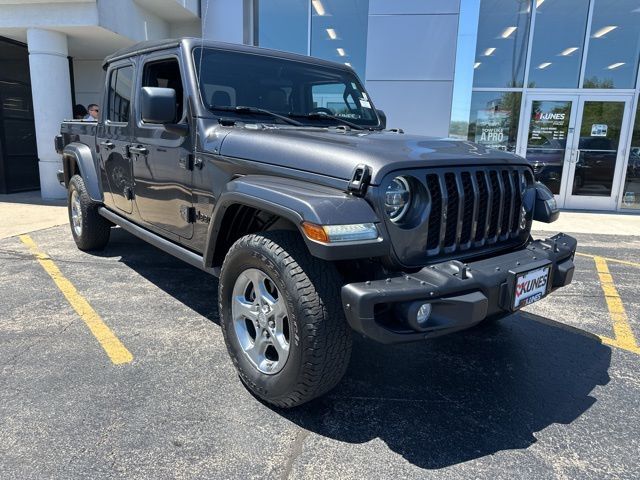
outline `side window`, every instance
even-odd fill
[[[142,83],[142,87],[152,87],[171,88],[176,91],[176,117],[175,122],[179,122],[183,115],[183,103],[184,97],[179,65],[177,59],[165,59],[167,60],[153,61],[145,64],[143,71]]]
[[[131,99],[133,78],[133,66],[127,66],[121,68],[115,69],[111,72],[110,76],[108,98],[107,119],[113,122],[128,123],[130,114]]]

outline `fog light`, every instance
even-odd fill
[[[527,220],[526,217],[526,210],[524,206],[521,207],[521,208],[519,224],[519,228],[523,231],[526,227]]]
[[[420,326],[424,326],[428,320],[431,314],[432,308],[431,304],[426,303],[421,305],[416,314],[416,321]]]

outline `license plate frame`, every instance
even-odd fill
[[[551,275],[552,271],[550,261],[522,271],[512,272],[513,277],[510,299],[510,307],[512,311],[517,311],[542,299],[549,293],[549,289],[551,282]],[[525,291],[518,297],[518,291],[520,284]],[[544,278],[544,282],[539,281]]]

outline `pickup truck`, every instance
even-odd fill
[[[465,141],[405,134],[401,129],[386,129],[386,120],[351,67],[314,58],[252,47],[185,38],[141,43],[117,52],[104,59],[106,75],[101,115],[97,122],[65,121],[55,142],[64,164],[58,178],[67,188],[71,232],[79,250],[104,249],[115,225],[217,278],[220,321],[228,352],[244,385],[259,398],[278,407],[293,407],[326,393],[340,381],[350,360],[352,331],[387,344],[429,339],[507,316],[572,281],[576,240],[562,233],[539,241],[530,237],[532,221],[553,222],[559,215],[552,193],[537,181],[526,159]]]

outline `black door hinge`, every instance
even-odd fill
[[[193,207],[189,207],[184,205],[180,207],[180,215],[183,220],[188,223],[195,223],[196,219],[196,209]]]
[[[364,164],[360,164],[355,167],[353,172],[347,188],[348,192],[361,197],[365,195],[371,178],[371,168]]]
[[[189,170],[202,169],[204,165],[204,160],[200,157],[196,157],[192,154],[188,154],[179,158],[179,167]]]
[[[186,154],[188,155],[181,156],[179,159],[179,166],[187,170],[193,170],[193,155],[191,154]]]
[[[133,200],[134,196],[133,188],[129,186],[128,186],[124,188],[124,197],[128,200]]]

